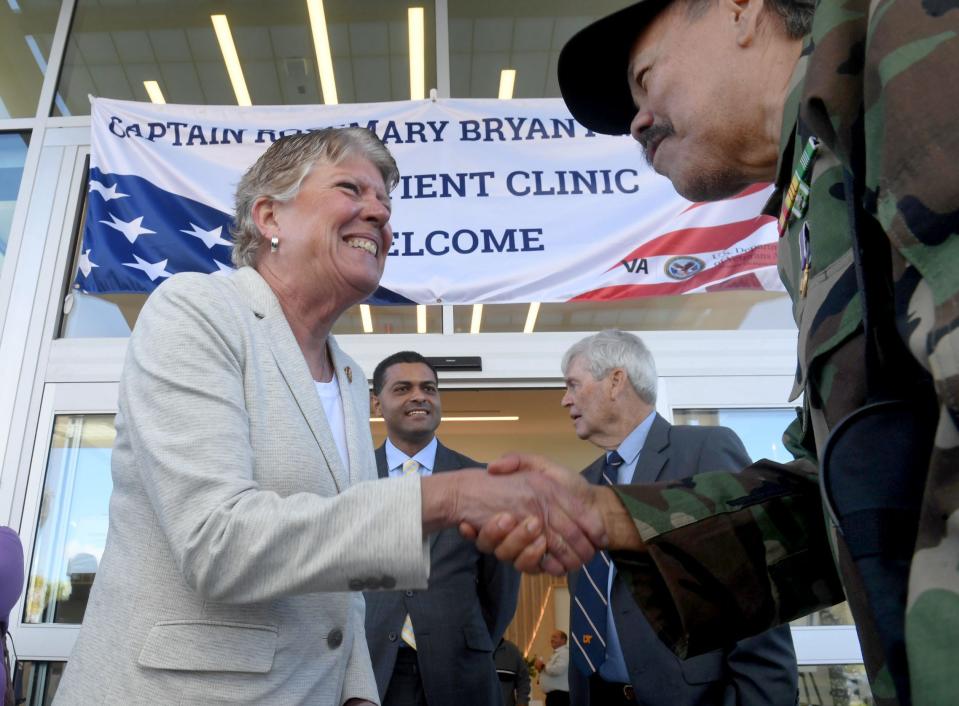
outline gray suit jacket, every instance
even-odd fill
[[[755,637],[732,644],[725,648],[681,662],[657,637],[636,604],[626,582],[617,573],[611,592],[613,612],[627,667],[639,703],[654,706],[794,706],[797,698],[797,665],[789,627],[781,626]],[[649,483],[661,480],[678,479],[704,472],[741,469],[751,463],[743,445],[733,431],[725,427],[673,426],[657,415],[652,425],[633,476],[633,483]],[[572,663],[569,670],[571,705],[590,706],[587,679]],[[604,455],[582,472],[591,483],[597,483],[606,461]],[[574,596],[578,574],[570,574],[570,593]]]
[[[429,548],[422,535],[418,478],[362,483],[376,478],[368,416],[368,386],[363,371],[330,340],[329,346],[342,396],[350,463],[343,465],[308,368],[272,290],[254,270],[245,267],[229,278],[194,274],[172,276],[147,301],[131,338],[120,388],[108,538],[82,628],[57,694],[58,704],[341,704],[350,696],[378,700],[363,629],[363,589],[426,586]]]
[[[415,633],[421,678],[428,703],[432,705],[493,706],[500,703],[501,691],[491,654],[514,615],[521,577],[512,567],[478,551],[473,543],[462,538],[455,527],[430,536],[431,568],[427,591],[379,592],[367,594],[366,633],[380,696],[385,696],[393,672],[397,651],[402,643],[400,634],[406,615],[410,614]],[[438,443],[433,473],[483,465]],[[376,449],[377,470],[381,478],[388,478],[385,446]]]

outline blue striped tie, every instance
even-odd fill
[[[606,639],[608,588],[611,563],[608,553],[604,550],[596,553],[591,561],[581,570],[573,600],[570,629],[574,645],[572,659],[577,668],[588,677],[597,671],[606,659]],[[598,485],[613,485],[618,476],[618,469],[623,463],[623,458],[614,450],[609,454]]]

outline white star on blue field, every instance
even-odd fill
[[[231,260],[232,240],[229,234],[232,221],[230,215],[195,200],[166,191],[140,176],[104,173],[95,167],[90,172],[88,208],[75,282],[83,292],[150,292],[165,279],[179,272],[189,271],[225,275],[232,272]]]

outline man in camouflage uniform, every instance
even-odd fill
[[[662,639],[681,655],[699,654],[720,642],[760,631],[843,599],[827,553],[833,548],[856,622],[876,703],[959,704],[959,258],[959,4],[953,0],[820,0],[814,11],[807,0],[643,0],[586,28],[567,43],[559,61],[559,85],[574,117],[597,133],[631,134],[645,147],[647,160],[689,199],[725,198],[754,183],[775,181],[777,188],[766,212],[780,217],[779,270],[793,302],[799,333],[798,366],[793,398],[805,392],[803,413],[784,438],[798,460],[784,465],[761,460],[737,476],[719,473],[694,477],[690,482],[616,488],[641,541],[607,503],[610,547],[639,549],[614,555],[620,572],[631,579],[633,592]],[[869,597],[870,584],[850,561],[845,539],[823,520],[816,464],[832,428],[867,401],[861,295],[854,264],[847,187],[860,184],[860,222],[870,221],[891,250],[895,327],[918,374],[902,369],[901,391],[928,372],[936,388],[924,400],[932,408],[935,430],[919,519],[909,527],[876,527],[867,540],[887,544],[914,533],[907,602],[891,614],[876,610]],[[479,540],[527,570],[542,559],[524,543],[533,535],[522,524],[513,531],[485,527]],[[876,631],[904,618],[905,654],[886,654]],[[558,470],[541,458],[514,457],[490,466],[492,472],[527,469]]]

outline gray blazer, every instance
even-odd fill
[[[789,627],[782,626],[723,648],[682,662],[658,639],[635,602],[626,583],[618,573],[614,580],[611,594],[613,613],[631,682],[635,688],[637,702],[654,706],[793,706],[797,698],[797,664]],[[673,426],[657,415],[641,452],[633,480],[635,484],[682,478],[699,473],[722,470],[740,470],[751,463],[742,442],[732,430],[724,427]],[[571,663],[569,674],[571,705],[590,706],[587,678]],[[590,482],[597,484],[606,460],[604,455],[582,472]],[[570,575],[570,594],[574,595],[579,573]]]
[[[401,645],[400,633],[407,613],[411,616],[416,638],[423,688],[429,704],[467,706],[494,706],[501,703],[501,689],[491,654],[514,615],[521,577],[512,567],[478,551],[473,543],[462,538],[455,527],[430,536],[431,568],[427,591],[379,592],[367,594],[366,633],[380,697],[385,696],[393,672],[397,651]],[[433,473],[483,465],[438,443]],[[381,478],[389,477],[384,447],[376,449],[377,470]]]
[[[330,340],[329,346],[342,396],[350,464],[341,461],[305,360],[272,291],[256,271],[245,267],[229,278],[188,273],[170,278],[147,300],[130,340],[120,388],[108,538],[83,625],[57,694],[58,704],[341,704],[350,696],[378,700],[363,629],[365,588],[425,587],[428,575],[428,546],[421,533],[419,478],[362,483],[376,478],[368,419],[368,387],[363,371]]]

